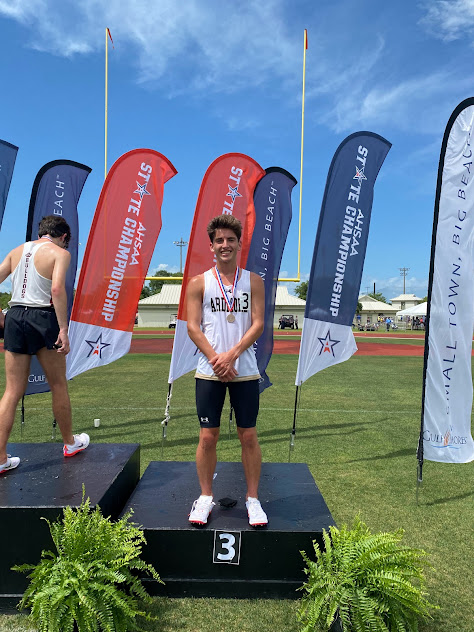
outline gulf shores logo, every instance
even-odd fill
[[[318,337],[319,343],[320,341],[321,347],[318,355],[324,355],[325,353],[329,353],[335,358],[334,347],[341,341],[339,340],[332,339],[330,333],[330,329],[328,329],[325,337]]]
[[[453,434],[453,426],[450,426],[443,434],[425,429],[423,433],[423,440],[429,443],[436,448],[443,448],[460,449],[463,445],[467,444],[467,437]]]

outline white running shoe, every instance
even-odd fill
[[[65,457],[71,457],[81,451],[86,449],[89,445],[90,441],[89,435],[85,433],[74,435],[74,444],[70,445],[65,444],[63,448],[63,453]]]
[[[191,511],[189,515],[189,521],[194,524],[201,525],[205,525],[212,510],[215,505],[213,501],[213,497],[209,496],[201,495],[198,499],[194,501]]]
[[[18,457],[12,457],[12,456],[8,454],[7,456],[7,460],[5,463],[0,465],[0,474],[16,468],[19,464],[20,462],[20,458]]]
[[[263,510],[261,506],[260,502],[257,498],[249,497],[247,498],[246,505],[248,513],[249,523],[252,526],[264,526],[268,524],[268,519],[266,514]]]

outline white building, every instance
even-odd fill
[[[177,315],[181,291],[181,284],[163,284],[160,292],[143,299],[138,302],[138,327],[168,327],[170,323]]]
[[[418,297],[413,294],[402,294],[394,298],[390,299],[393,307],[396,307],[397,311],[407,309],[415,306],[421,302],[423,299]]]
[[[138,306],[138,327],[168,327],[170,323],[177,315],[181,292],[182,285],[163,284],[161,292],[139,301]],[[305,301],[298,298],[296,296],[290,295],[286,286],[278,286],[277,289],[274,319],[274,327],[277,328],[279,319],[281,315],[293,315],[298,321],[298,327],[302,328],[305,306]]]
[[[384,318],[390,316],[393,320],[399,308],[397,308],[392,305],[379,301],[368,295],[361,295],[358,300],[361,304],[362,308],[359,319],[357,315],[354,316],[354,323],[356,324],[361,323],[362,325],[378,323],[377,322],[380,317]]]

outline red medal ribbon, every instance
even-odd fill
[[[237,284],[239,271],[239,267],[237,266],[234,277],[232,288],[232,301],[230,302],[227,297],[227,292],[224,286],[219,272],[216,265],[215,268],[218,284],[222,294],[228,307],[228,311],[232,313],[235,301],[235,291]]]

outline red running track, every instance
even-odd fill
[[[358,355],[377,356],[377,355],[388,356],[423,356],[424,348],[423,346],[371,342],[371,343],[358,342]],[[173,338],[157,339],[132,339],[130,353],[172,353]],[[296,355],[299,353],[300,341],[288,339],[289,340],[275,340],[273,352],[277,354],[292,354]]]

